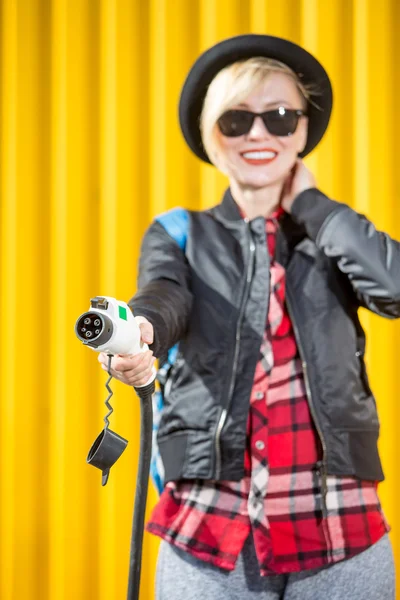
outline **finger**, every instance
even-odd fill
[[[109,358],[107,354],[103,352],[100,352],[98,356],[98,361],[103,364],[105,365],[109,364],[108,363]]]
[[[144,385],[150,380],[153,373],[153,368],[156,358],[152,356],[150,363],[146,368],[139,371],[134,370],[123,373],[118,373],[116,378],[126,384],[135,386],[140,385]]]
[[[292,186],[293,175],[293,171],[290,171],[283,183],[281,194],[281,200],[290,192],[291,184]]]
[[[144,372],[146,372],[150,369],[151,370],[153,364],[153,358],[152,353],[148,352],[146,357],[144,359],[139,365],[129,369],[127,369],[122,372],[120,371],[123,376],[131,379],[137,377],[142,377]]]
[[[147,382],[150,378],[152,374],[153,370],[153,362],[147,368],[139,371],[133,371],[127,372],[122,375],[121,376],[125,382],[131,385],[141,385],[140,381],[141,382],[145,382],[143,384]]]
[[[152,351],[148,350],[148,351],[139,353],[133,356],[125,357],[119,356],[113,359],[113,366],[116,371],[123,373],[128,372],[133,370],[138,371],[145,369],[147,366],[149,361],[153,355]]]
[[[125,373],[116,373],[116,378],[123,383],[127,383],[129,385],[142,385],[138,382],[144,381],[145,384],[150,378],[152,371],[151,366],[150,368],[144,369],[138,372],[134,371],[125,371]]]
[[[115,359],[115,357],[111,357],[111,363],[110,360],[110,356],[105,354],[103,356],[98,358],[98,359],[101,364],[102,368],[107,371],[111,368],[111,365]]]
[[[131,385],[138,386],[142,386],[147,384],[151,378],[152,374],[152,369],[150,368],[139,377],[141,378],[135,377],[135,382]]]
[[[144,323],[140,323],[139,326],[141,333],[141,337],[142,341],[148,344],[152,344],[154,340],[154,337],[153,326],[148,322]]]
[[[115,370],[111,368],[109,370],[108,365],[101,364],[101,368],[106,372],[112,376],[113,377],[118,379],[119,373],[115,371]]]

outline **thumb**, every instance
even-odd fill
[[[141,340],[146,343],[148,344],[152,344],[154,340],[154,333],[152,324],[143,317],[136,317],[141,333]]]

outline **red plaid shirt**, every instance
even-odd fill
[[[244,477],[240,482],[220,481],[185,481],[167,483],[146,529],[200,559],[232,571],[248,535],[252,533],[261,575],[268,575],[312,569],[349,558],[363,551],[390,530],[381,508],[377,493],[377,483],[349,477],[327,476],[326,515],[322,511],[322,487],[319,467],[322,456],[321,445],[310,412],[304,385],[303,373],[290,320],[285,307],[285,271],[274,259],[277,220],[276,215],[265,221],[271,262],[270,302],[267,324],[255,373],[250,403]]]

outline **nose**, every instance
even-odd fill
[[[257,115],[254,120],[251,128],[248,134],[248,139],[251,140],[265,139],[271,137],[271,135],[268,131],[261,117]]]

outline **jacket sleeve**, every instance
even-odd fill
[[[156,357],[164,356],[168,350],[181,338],[187,329],[192,303],[192,294],[190,290],[190,269],[184,252],[159,222],[155,221],[148,229],[143,239],[139,263],[138,290],[129,303],[134,315],[146,317],[152,324],[154,329],[154,343],[150,346]]]
[[[375,227],[369,220],[346,205],[332,200],[316,189],[310,189],[301,193],[295,200],[292,207],[292,218],[305,227],[307,234],[324,254],[335,261],[340,271],[346,275],[352,286],[361,305],[378,314],[390,318],[400,317],[400,244],[384,232],[377,231]]]

